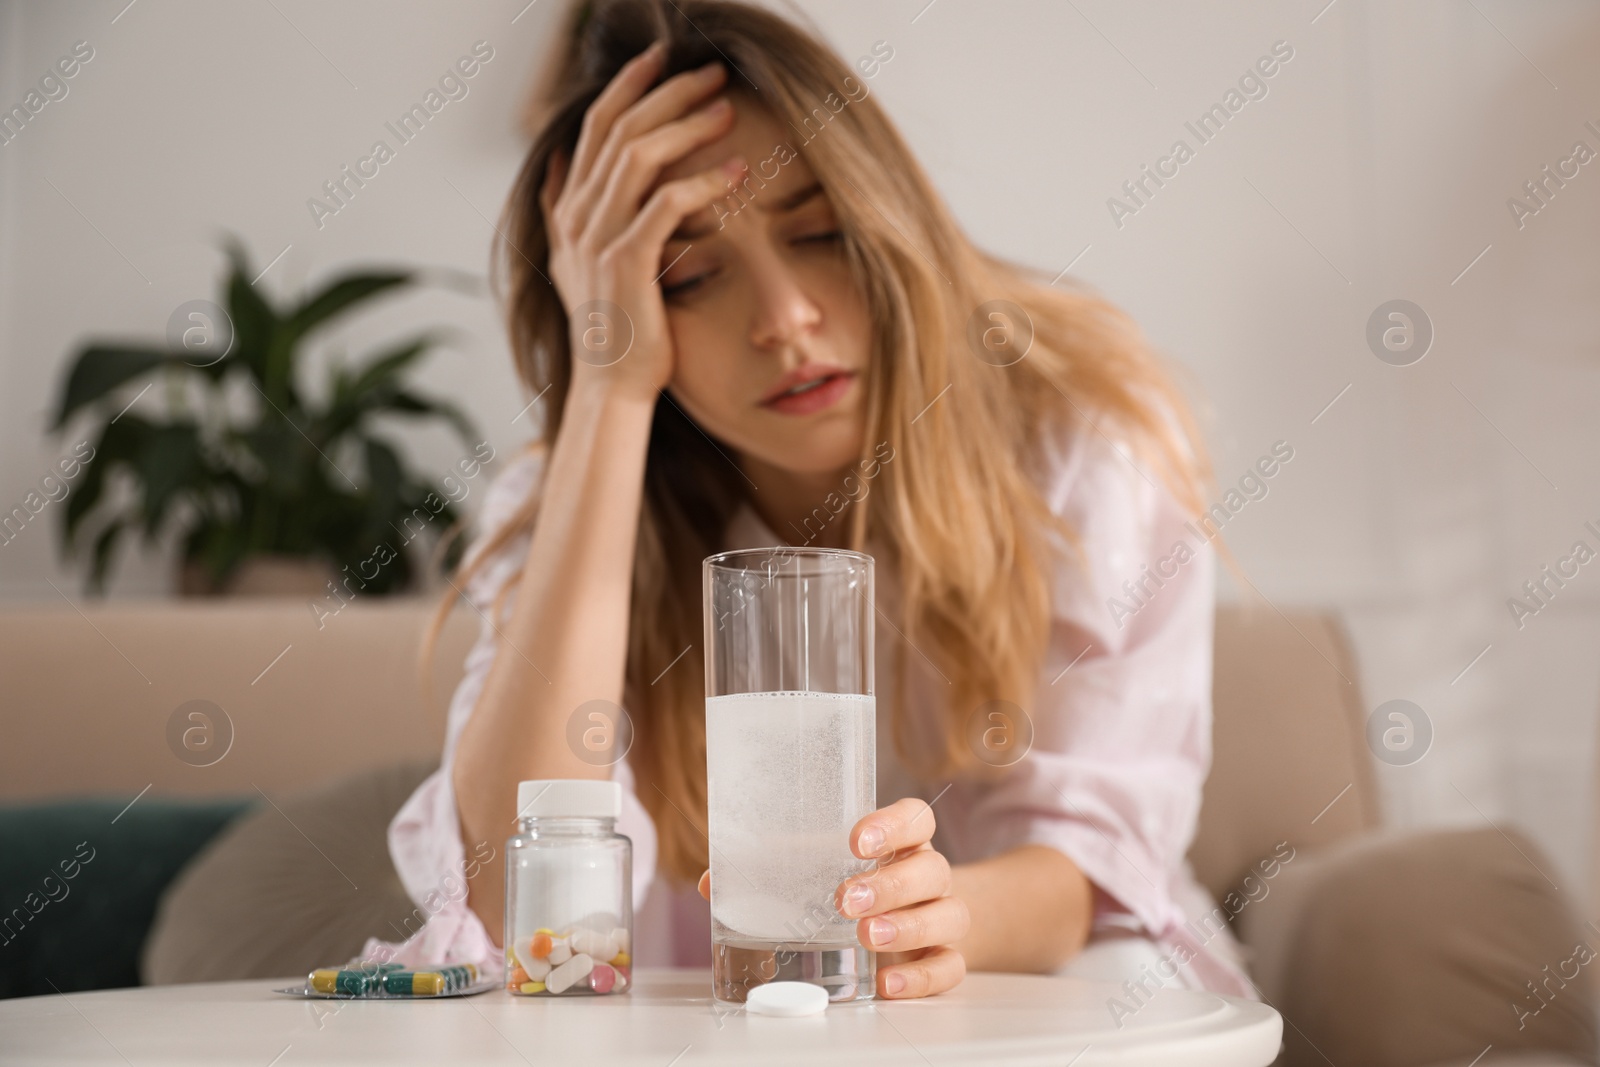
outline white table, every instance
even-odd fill
[[[1163,989],[1117,1028],[1107,1005],[1119,987],[1074,978],[970,973],[956,989],[932,998],[831,1007],[822,1015],[793,1020],[720,1012],[710,998],[709,970],[641,969],[631,994],[570,999],[513,997],[503,991],[427,1002],[372,1002],[293,999],[270,991],[293,980],[269,980],[100,991],[0,1001],[0,1061],[9,1064],[213,1063],[266,1067],[361,1062],[378,1067],[391,1064],[623,1064],[650,1067],[751,1064],[902,1065],[986,1064],[1095,1065],[1183,1064],[1187,1067],[1265,1067],[1278,1052],[1282,1026],[1279,1015],[1266,1005],[1207,994]]]

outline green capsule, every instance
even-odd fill
[[[358,970],[320,969],[311,973],[309,980],[311,987],[318,992],[356,996],[365,996],[369,987],[369,975]]]
[[[476,980],[477,972],[475,965],[466,965],[439,967],[428,970],[412,971],[396,971],[383,975],[382,987],[388,994],[408,996],[435,996],[465,988]]]

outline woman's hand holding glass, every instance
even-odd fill
[[[945,857],[930,846],[936,822],[931,806],[919,798],[905,798],[861,818],[851,830],[851,849],[858,858],[879,860],[877,869],[847,878],[837,889],[833,905],[842,916],[859,919],[857,933],[862,944],[878,952],[877,995],[886,998],[918,998],[939,993],[957,986],[966,973],[965,957],[952,946],[967,936],[971,919],[966,903],[952,894],[951,868]],[[709,870],[700,878],[699,893],[710,900]]]
[[[880,860],[878,868],[841,882],[834,904],[842,916],[858,918],[858,936],[863,944],[879,952],[877,978],[879,996],[891,998],[926,997],[955,987],[967,973],[963,955],[952,946],[966,937],[971,926],[967,903],[952,894],[951,868],[947,859],[930,845],[936,822],[931,806],[919,798],[905,798],[863,817],[852,830],[852,850],[859,858]]]

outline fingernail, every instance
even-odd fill
[[[906,983],[905,977],[897,972],[890,972],[885,979],[885,988],[887,993],[892,995],[900,993],[905,989]]]
[[[892,922],[881,917],[870,920],[868,929],[869,939],[874,945],[879,946],[889,943],[895,935],[895,928]]]
[[[868,857],[877,855],[884,846],[884,835],[882,831],[876,828],[868,828],[862,832],[859,838],[858,845],[862,853]]]
[[[720,61],[714,60],[699,68],[696,71],[697,76],[709,79],[717,76],[724,72],[724,67]]]
[[[849,888],[845,895],[845,909],[848,914],[859,915],[870,909],[874,900],[874,892],[868,884],[858,883]]]
[[[718,99],[709,105],[704,109],[707,114],[713,116],[721,116],[731,107],[731,103],[724,97]]]
[[[745,168],[745,163],[742,157],[735,157],[722,164],[722,171],[730,178],[736,178],[742,173]]]

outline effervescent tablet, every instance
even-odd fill
[[[746,1009],[751,1013],[771,1016],[794,1017],[820,1013],[825,1010],[829,1002],[827,990],[820,986],[806,982],[780,981],[761,985],[749,991],[746,998]]]

